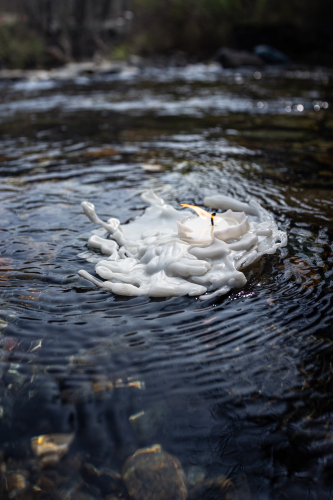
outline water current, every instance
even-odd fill
[[[104,486],[89,483],[82,471],[84,462],[120,471],[126,458],[140,448],[157,444],[179,459],[189,478],[226,476],[235,486],[234,498],[242,500],[329,499],[333,497],[333,315],[332,304],[333,282],[333,73],[324,69],[290,69],[259,71],[224,71],[215,66],[196,65],[183,68],[125,68],[120,74],[2,83],[0,98],[0,442],[1,472],[23,477],[23,491],[2,486],[2,498],[62,498],[70,499],[107,498]],[[273,214],[280,228],[288,233],[288,246],[250,270],[245,288],[205,302],[187,296],[163,299],[121,297],[97,288],[78,276],[79,268],[93,273],[93,264],[79,258],[91,234],[105,235],[83,215],[80,203],[84,200],[94,203],[101,218],[117,217],[124,224],[142,214],[145,207],[139,194],[150,187],[177,209],[182,202],[201,206],[204,197],[218,192],[246,202],[253,198]],[[75,436],[66,456],[39,470],[31,450],[31,438],[56,432]],[[202,500],[223,496],[202,496]]]

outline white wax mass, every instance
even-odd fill
[[[83,201],[82,206],[85,213],[92,222],[102,225],[110,234],[110,239],[93,236],[88,240],[88,247],[98,249],[106,256],[99,259],[96,253],[86,252],[79,255],[92,263],[97,261],[95,272],[106,281],[101,281],[82,269],[78,274],[100,287],[121,295],[160,297],[166,297],[182,295],[198,296],[202,300],[226,293],[232,288],[245,286],[246,279],[242,271],[259,260],[265,254],[274,254],[278,248],[287,245],[287,235],[278,229],[273,217],[256,202],[252,200],[248,204],[220,195],[204,199],[204,205],[224,210],[231,206],[234,211],[230,210],[216,214],[213,226],[210,213],[198,208],[200,216],[195,214],[192,210],[178,210],[167,204],[152,191],[147,191],[141,195],[142,200],[150,205],[141,217],[130,223],[122,226],[115,217],[105,222],[100,220],[96,214],[94,205]]]

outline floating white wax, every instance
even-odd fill
[[[246,280],[242,270],[258,261],[265,254],[273,254],[278,247],[286,246],[287,241],[286,234],[278,229],[272,216],[252,199],[248,204],[220,195],[204,199],[204,205],[228,211],[213,216],[214,225],[212,225],[212,214],[200,208],[186,205],[197,212],[198,216],[193,216],[193,212],[177,210],[167,204],[151,190],[142,194],[141,199],[150,205],[142,216],[123,227],[117,219],[110,219],[106,222],[99,219],[92,204],[88,202],[82,202],[83,210],[91,221],[101,225],[110,233],[111,239],[92,236],[88,242],[88,247],[100,250],[107,258],[99,258],[96,253],[86,252],[79,255],[91,262],[96,262],[95,271],[104,281],[99,280],[83,270],[78,274],[96,285],[121,295],[164,297],[183,295],[200,296],[201,300],[226,293],[232,288],[245,286]]]

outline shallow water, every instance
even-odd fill
[[[39,480],[31,457],[30,440],[35,435],[73,432],[75,437],[68,456],[52,467],[60,478],[47,493],[43,485],[29,493],[54,498],[74,498],[78,488],[95,498],[103,498],[104,491],[82,483],[82,461],[120,470],[125,458],[137,449],[157,443],[180,460],[189,477],[199,470],[209,478],[225,475],[237,486],[237,499],[328,498],[333,496],[333,389],[332,385],[333,321],[332,303],[333,281],[333,154],[332,74],[326,70],[222,71],[215,66],[198,65],[184,68],[129,70],[117,75],[62,81],[24,82],[3,86],[0,99],[0,195],[1,199],[0,288],[1,375],[0,390],[0,446],[7,469],[27,471],[31,488]],[[249,271],[246,288],[204,303],[189,297],[162,299],[120,297],[91,286],[76,273],[83,268],[93,273],[93,266],[78,257],[96,228],[84,215],[79,203],[85,199],[94,203],[101,218],[118,217],[123,224],[142,214],[144,207],[138,194],[150,187],[177,208],[180,202],[201,205],[204,196],[217,192],[246,201],[253,197],[269,210],[289,237],[288,247]],[[63,470],[71,464],[71,478]]]

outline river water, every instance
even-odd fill
[[[156,444],[179,459],[188,477],[212,478],[223,475],[233,481],[238,499],[331,499],[333,494],[333,384],[332,380],[333,294],[333,74],[325,69],[275,69],[263,71],[224,71],[213,65],[196,65],[183,68],[126,69],[118,74],[79,77],[67,80],[50,79],[2,84],[0,99],[0,360],[0,437],[1,471],[21,471],[28,485],[22,498],[104,498],[103,489],[82,482],[82,461],[119,471],[126,458],[140,448]],[[84,215],[79,202],[86,200],[94,203],[101,218],[118,217],[123,224],[142,214],[145,206],[138,195],[150,187],[177,209],[182,202],[200,205],[207,194],[220,193],[245,201],[254,198],[270,211],[288,236],[288,246],[250,270],[246,287],[206,302],[187,297],[163,299],[121,297],[96,288],[77,275],[81,268],[93,274],[93,265],[78,257],[96,228]],[[41,479],[30,447],[32,437],[56,432],[75,435],[67,457],[47,467],[49,490]],[[3,498],[15,498],[18,493],[3,486]]]

